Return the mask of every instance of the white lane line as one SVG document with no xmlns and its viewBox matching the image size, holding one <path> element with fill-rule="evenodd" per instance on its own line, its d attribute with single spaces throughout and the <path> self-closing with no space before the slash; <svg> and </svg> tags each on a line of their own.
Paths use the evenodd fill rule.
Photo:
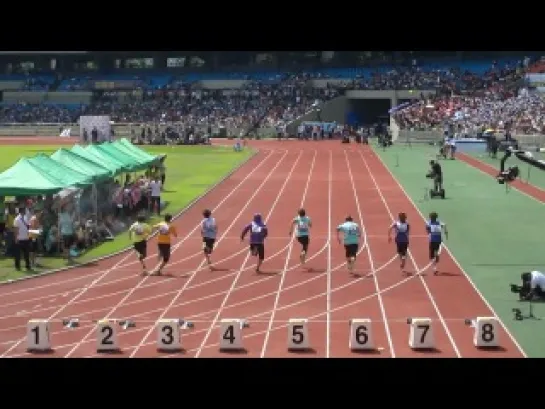
<svg viewBox="0 0 545 409">
<path fill-rule="evenodd" d="M 387 339 L 391 354 L 391 358 L 395 358 L 396 355 L 386 312 L 381 294 L 380 288 L 376 274 L 373 274 L 373 280 L 375 285 L 378 303 L 380 308 Z M 347 153 L 344 151 L 345 159 L 349 173 L 349 177 L 357 207 L 358 216 L 362 224 L 362 230 L 366 236 L 366 231 L 363 217 L 362 216 L 361 207 L 356 189 L 352 172 Z M 368 244 L 367 249 L 371 270 L 374 271 L 374 262 L 370 246 Z"/>
<path fill-rule="evenodd" d="M 287 255 L 283 269 L 281 279 L 276 293 L 272 311 L 268 324 L 268 329 L 272 328 L 275 316 L 283 286 L 286 275 L 288 271 L 288 268 L 294 241 L 294 234 L 290 239 L 290 243 Z M 304 207 L 307 194 L 314 168 L 317 152 L 318 151 L 314 150 L 314 154 L 312 160 L 305 187 L 302 196 L 300 207 Z M 264 358 L 269 338 L 269 332 L 267 332 L 265 336 L 260 356 Z"/>
<path fill-rule="evenodd" d="M 454 339 L 436 302 L 426 282 L 423 277 L 420 275 L 418 276 L 437 315 L 455 352 L 458 358 L 462 357 Z M 371 169 L 368 164 L 361 151 L 360 150 L 359 155 L 364 164 L 380 198 L 392 222 L 394 222 L 395 218 L 373 174 Z M 415 267 L 418 271 L 418 265 L 415 260 L 411 251 L 409 249 L 409 256 Z"/>
<path fill-rule="evenodd" d="M 328 246 L 327 265 L 326 272 L 327 270 L 326 290 L 327 293 L 326 298 L 326 313 L 327 311 L 326 320 L 326 358 L 330 358 L 331 317 L 331 295 L 332 277 L 331 266 L 332 252 L 331 243 L 332 221 L 332 152 L 330 149 L 329 154 L 328 185 Z"/>
<path fill-rule="evenodd" d="M 143 283 L 152 276 L 147 275 L 122 298 L 103 318 L 106 319 L 110 317 L 140 286 Z M 82 343 L 84 343 L 93 332 L 95 328 L 92 328 L 64 357 L 68 357 L 72 355 L 78 348 Z M 269 173 L 263 184 L 267 183 L 266 182 L 274 172 L 279 165 L 287 155 L 287 151 Z M 259 191 L 259 186 L 256 191 L 248 201 L 249 204 L 252 199 L 256 196 Z M 200 226 L 200 222 L 196 227 L 195 230 Z M 239 212 L 239 217 L 244 209 Z M 212 210 L 215 211 L 215 209 Z"/>
<path fill-rule="evenodd" d="M 205 336 L 195 356 L 197 358 L 205 346 L 212 331 L 223 310 L 241 275 L 244 267 L 250 256 L 249 252 L 243 262 L 241 269 L 235 278 L 229 290 L 225 296 Z M 294 170 L 296 165 L 300 161 L 302 151 L 301 151 L 294 165 L 285 179 L 283 184 L 277 196 L 272 205 L 270 210 L 265 219 L 266 221 L 270 218 L 276 207 L 288 183 L 291 179 Z"/>
</svg>

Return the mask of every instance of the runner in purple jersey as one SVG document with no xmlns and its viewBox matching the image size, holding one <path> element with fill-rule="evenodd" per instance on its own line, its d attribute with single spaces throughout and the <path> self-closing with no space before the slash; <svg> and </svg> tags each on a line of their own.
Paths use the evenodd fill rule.
<svg viewBox="0 0 545 409">
<path fill-rule="evenodd" d="M 244 228 L 241 235 L 241 241 L 244 241 L 246 235 L 250 232 L 250 251 L 253 256 L 258 256 L 258 260 L 256 270 L 259 274 L 261 265 L 264 259 L 265 255 L 264 241 L 268 234 L 268 230 L 262 219 L 261 214 L 255 214 L 253 220 L 253 221 Z"/>
</svg>

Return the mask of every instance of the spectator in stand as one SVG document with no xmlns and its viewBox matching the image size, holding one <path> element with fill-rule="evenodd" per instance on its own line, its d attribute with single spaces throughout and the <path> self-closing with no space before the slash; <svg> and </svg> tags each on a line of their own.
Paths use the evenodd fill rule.
<svg viewBox="0 0 545 409">
<path fill-rule="evenodd" d="M 286 73 L 269 81 L 249 80 L 242 88 L 216 90 L 200 88 L 184 81 L 174 80 L 160 89 L 152 89 L 148 79 L 137 77 L 134 92 L 118 94 L 114 91 L 106 91 L 90 105 L 70 108 L 56 105 L 42 104 L 37 105 L 19 104 L 0 108 L 0 122 L 54 122 L 61 123 L 76 122 L 80 115 L 108 115 L 117 123 L 179 122 L 188 130 L 201 125 L 203 129 L 223 127 L 250 130 L 255 123 L 260 127 L 275 127 L 281 123 L 288 123 L 309 111 L 317 100 L 323 102 L 336 97 L 347 89 L 373 90 L 378 89 L 437 89 L 440 95 L 453 93 L 457 94 L 477 89 L 484 90 L 521 77 L 519 67 L 511 65 L 499 68 L 496 63 L 483 75 L 463 71 L 456 67 L 426 70 L 414 64 L 409 66 L 400 66 L 387 70 L 378 70 L 372 74 L 343 81 L 336 80 L 326 84 L 325 88 L 309 87 L 307 82 L 314 79 L 327 80 L 327 75 L 319 72 Z M 73 89 L 88 89 L 90 81 L 73 79 Z"/>
</svg>

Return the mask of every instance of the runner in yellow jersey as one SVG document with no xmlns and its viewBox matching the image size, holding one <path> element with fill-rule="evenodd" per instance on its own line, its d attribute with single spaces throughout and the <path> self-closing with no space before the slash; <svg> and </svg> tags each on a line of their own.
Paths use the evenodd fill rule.
<svg viewBox="0 0 545 409">
<path fill-rule="evenodd" d="M 152 274 L 161 275 L 164 267 L 170 259 L 171 251 L 171 236 L 177 237 L 177 231 L 175 227 L 171 223 L 173 217 L 169 214 L 164 216 L 164 221 L 155 225 L 153 229 L 158 229 L 158 254 L 161 261 L 157 266 L 152 272 Z"/>
<path fill-rule="evenodd" d="M 151 232 L 151 228 L 145 221 L 145 217 L 139 216 L 136 222 L 131 225 L 129 229 L 129 236 L 133 243 L 134 250 L 137 252 L 144 274 L 146 273 L 146 267 L 144 261 L 147 255 L 147 240 Z"/>
</svg>

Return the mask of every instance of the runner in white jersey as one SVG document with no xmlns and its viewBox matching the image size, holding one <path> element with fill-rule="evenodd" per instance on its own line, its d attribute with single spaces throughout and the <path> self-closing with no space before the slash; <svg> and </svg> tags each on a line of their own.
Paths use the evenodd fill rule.
<svg viewBox="0 0 545 409">
<path fill-rule="evenodd" d="M 203 216 L 204 218 L 201 223 L 201 234 L 203 241 L 203 250 L 205 257 L 210 269 L 212 269 L 211 257 L 216 239 L 218 230 L 217 224 L 215 220 L 212 216 L 212 212 L 207 209 L 203 211 Z"/>
<path fill-rule="evenodd" d="M 302 264 L 305 264 L 310 238 L 310 229 L 312 225 L 311 219 L 306 215 L 306 211 L 303 209 L 298 210 L 298 216 L 293 219 L 290 229 L 289 235 L 292 236 L 294 227 L 296 228 L 296 236 L 297 240 L 302 246 L 302 250 L 300 254 L 300 259 Z"/>
</svg>

